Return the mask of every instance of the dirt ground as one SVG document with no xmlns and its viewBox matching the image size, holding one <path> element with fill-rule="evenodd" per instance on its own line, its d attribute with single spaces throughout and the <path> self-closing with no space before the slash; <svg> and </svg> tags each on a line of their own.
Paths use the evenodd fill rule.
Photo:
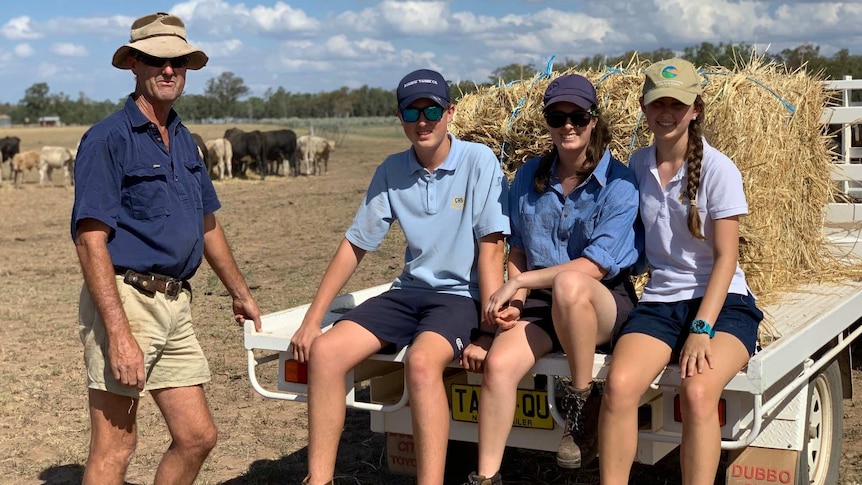
<svg viewBox="0 0 862 485">
<path fill-rule="evenodd" d="M 81 286 L 80 271 L 69 234 L 69 219 L 74 193 L 55 176 L 56 187 L 38 187 L 36 174 L 29 174 L 19 189 L 10 187 L 6 162 L 0 187 L 0 275 L 5 287 L 0 316 L 0 484 L 79 484 L 88 448 L 89 429 L 81 347 L 76 328 L 77 302 Z M 407 142 L 395 126 L 348 134 L 332 156 L 328 174 L 322 176 L 280 177 L 219 182 L 215 185 L 224 206 L 218 213 L 237 259 L 265 314 L 309 302 L 331 254 L 348 226 L 376 164 L 388 153 L 406 148 Z M 214 380 L 205 388 L 220 434 L 219 443 L 204 466 L 197 484 L 297 484 L 305 474 L 306 444 L 306 405 L 261 398 L 249 386 L 241 329 L 232 323 L 228 296 L 205 262 L 193 279 L 196 331 L 208 356 Z M 337 468 L 341 483 L 372 484 L 414 483 L 412 479 L 387 473 L 382 436 L 368 432 L 368 413 L 349 412 Z M 144 398 L 139 409 L 139 446 L 126 477 L 130 484 L 151 483 L 159 459 L 168 444 L 168 432 L 152 400 Z M 514 483 L 598 483 L 596 469 L 565 473 L 557 468 L 551 454 L 510 451 L 503 472 Z M 351 291 L 391 280 L 401 267 L 400 235 L 392 233 L 379 252 L 369 254 L 345 290 Z M 841 484 L 862 483 L 862 410 L 858 398 L 846 401 Z M 0 137 L 12 134 L 22 138 L 22 150 L 47 144 L 73 147 L 84 128 L 0 130 Z M 680 482 L 675 454 L 655 467 L 637 467 L 633 483 L 675 484 Z M 191 127 L 208 139 L 220 135 L 225 126 Z M 860 384 L 860 371 L 854 371 L 854 383 Z"/>
</svg>

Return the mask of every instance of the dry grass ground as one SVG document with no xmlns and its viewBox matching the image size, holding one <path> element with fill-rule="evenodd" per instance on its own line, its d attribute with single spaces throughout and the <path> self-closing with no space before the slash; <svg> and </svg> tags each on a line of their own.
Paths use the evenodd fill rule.
<svg viewBox="0 0 862 485">
<path fill-rule="evenodd" d="M 32 176 L 17 190 L 6 181 L 8 161 L 3 167 L 4 180 L 0 190 L 0 279 L 4 284 L 0 323 L 0 484 L 79 484 L 89 439 L 81 350 L 76 327 L 76 307 L 82 279 L 69 234 L 69 218 L 73 197 L 72 189 L 57 187 L 40 188 Z M 350 221 L 374 169 L 386 154 L 408 146 L 396 126 L 351 133 L 333 155 L 328 176 L 234 180 L 215 184 L 224 207 L 218 212 L 240 265 L 264 312 L 272 312 L 310 301 L 323 270 Z M 208 356 L 214 379 L 205 389 L 220 431 L 219 443 L 202 470 L 198 484 L 297 484 L 304 475 L 306 454 L 306 406 L 261 398 L 249 387 L 241 331 L 231 321 L 228 297 L 205 262 L 192 281 L 195 292 L 193 307 L 198 335 Z M 381 436 L 368 432 L 368 414 L 350 412 L 340 452 L 338 471 L 343 483 L 370 484 L 413 483 L 412 479 L 386 473 Z M 166 428 L 150 398 L 141 400 L 138 450 L 129 468 L 128 483 L 150 484 L 159 459 L 169 442 Z M 578 473 L 560 472 L 550 454 L 512 451 L 507 457 L 503 475 L 517 483 L 598 483 L 595 468 Z M 390 280 L 400 269 L 402 254 L 399 235 L 394 230 L 380 251 L 368 255 L 346 290 L 353 290 Z M 855 400 L 845 402 L 845 434 L 842 484 L 862 481 L 861 413 Z M 37 148 L 44 144 L 74 146 L 84 128 L 0 129 L 0 137 L 12 134 L 22 138 L 22 149 Z M 679 484 L 679 469 L 672 457 L 657 467 L 638 467 L 636 483 Z M 220 136 L 225 126 L 192 126 L 206 138 Z"/>
</svg>

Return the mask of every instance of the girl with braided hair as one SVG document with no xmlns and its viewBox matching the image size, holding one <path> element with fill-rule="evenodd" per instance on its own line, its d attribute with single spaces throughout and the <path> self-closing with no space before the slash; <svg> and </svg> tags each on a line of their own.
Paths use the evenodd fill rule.
<svg viewBox="0 0 862 485">
<path fill-rule="evenodd" d="M 705 108 L 700 77 L 692 64 L 682 59 L 671 59 L 655 63 L 646 69 L 641 104 L 655 143 L 634 153 L 628 162 L 639 183 L 640 215 L 646 232 L 645 251 L 652 275 L 638 304 L 630 314 L 615 345 L 605 387 L 599 422 L 600 475 L 603 485 L 627 484 L 637 447 L 637 410 L 641 396 L 668 363 L 679 363 L 682 382 L 679 393 L 683 427 L 680 457 L 683 484 L 713 484 L 720 457 L 720 432 L 718 405 L 722 390 L 754 352 L 758 326 L 764 315 L 756 306 L 738 262 L 739 217 L 748 213 L 741 175 L 730 159 L 708 144 L 701 133 Z"/>
</svg>

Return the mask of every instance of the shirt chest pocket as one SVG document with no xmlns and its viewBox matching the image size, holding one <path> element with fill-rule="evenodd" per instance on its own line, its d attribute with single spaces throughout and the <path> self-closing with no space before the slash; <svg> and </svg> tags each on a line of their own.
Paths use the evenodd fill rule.
<svg viewBox="0 0 862 485">
<path fill-rule="evenodd" d="M 193 159 L 184 162 L 183 165 L 185 169 L 183 188 L 189 199 L 193 208 L 198 209 L 203 209 L 201 185 L 201 180 L 203 169 L 203 165 L 197 160 Z"/>
<path fill-rule="evenodd" d="M 124 175 L 124 202 L 135 219 L 151 219 L 170 215 L 170 206 L 168 196 L 168 185 L 167 174 L 161 167 L 153 167 L 139 166 L 128 169 Z"/>
</svg>

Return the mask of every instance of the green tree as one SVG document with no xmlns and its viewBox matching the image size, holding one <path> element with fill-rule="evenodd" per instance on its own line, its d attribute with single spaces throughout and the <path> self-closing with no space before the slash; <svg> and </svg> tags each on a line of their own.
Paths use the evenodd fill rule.
<svg viewBox="0 0 862 485">
<path fill-rule="evenodd" d="M 237 100 L 249 92 L 249 88 L 245 86 L 242 78 L 234 75 L 232 72 L 225 72 L 216 78 L 212 78 L 208 80 L 204 95 L 211 99 L 215 110 L 215 116 L 222 117 L 231 116 L 237 114 L 235 111 Z M 244 112 L 239 115 L 245 115 Z"/>
<path fill-rule="evenodd" d="M 50 89 L 47 83 L 35 83 L 25 90 L 25 96 L 19 101 L 19 105 L 23 108 L 23 115 L 28 118 L 31 122 L 35 122 L 39 117 L 47 115 L 52 102 L 49 93 Z"/>
<path fill-rule="evenodd" d="M 517 80 L 531 79 L 538 71 L 536 67 L 532 64 L 518 64 L 515 63 L 495 69 L 489 77 L 492 84 L 496 84 L 500 82 L 507 83 Z"/>
</svg>

